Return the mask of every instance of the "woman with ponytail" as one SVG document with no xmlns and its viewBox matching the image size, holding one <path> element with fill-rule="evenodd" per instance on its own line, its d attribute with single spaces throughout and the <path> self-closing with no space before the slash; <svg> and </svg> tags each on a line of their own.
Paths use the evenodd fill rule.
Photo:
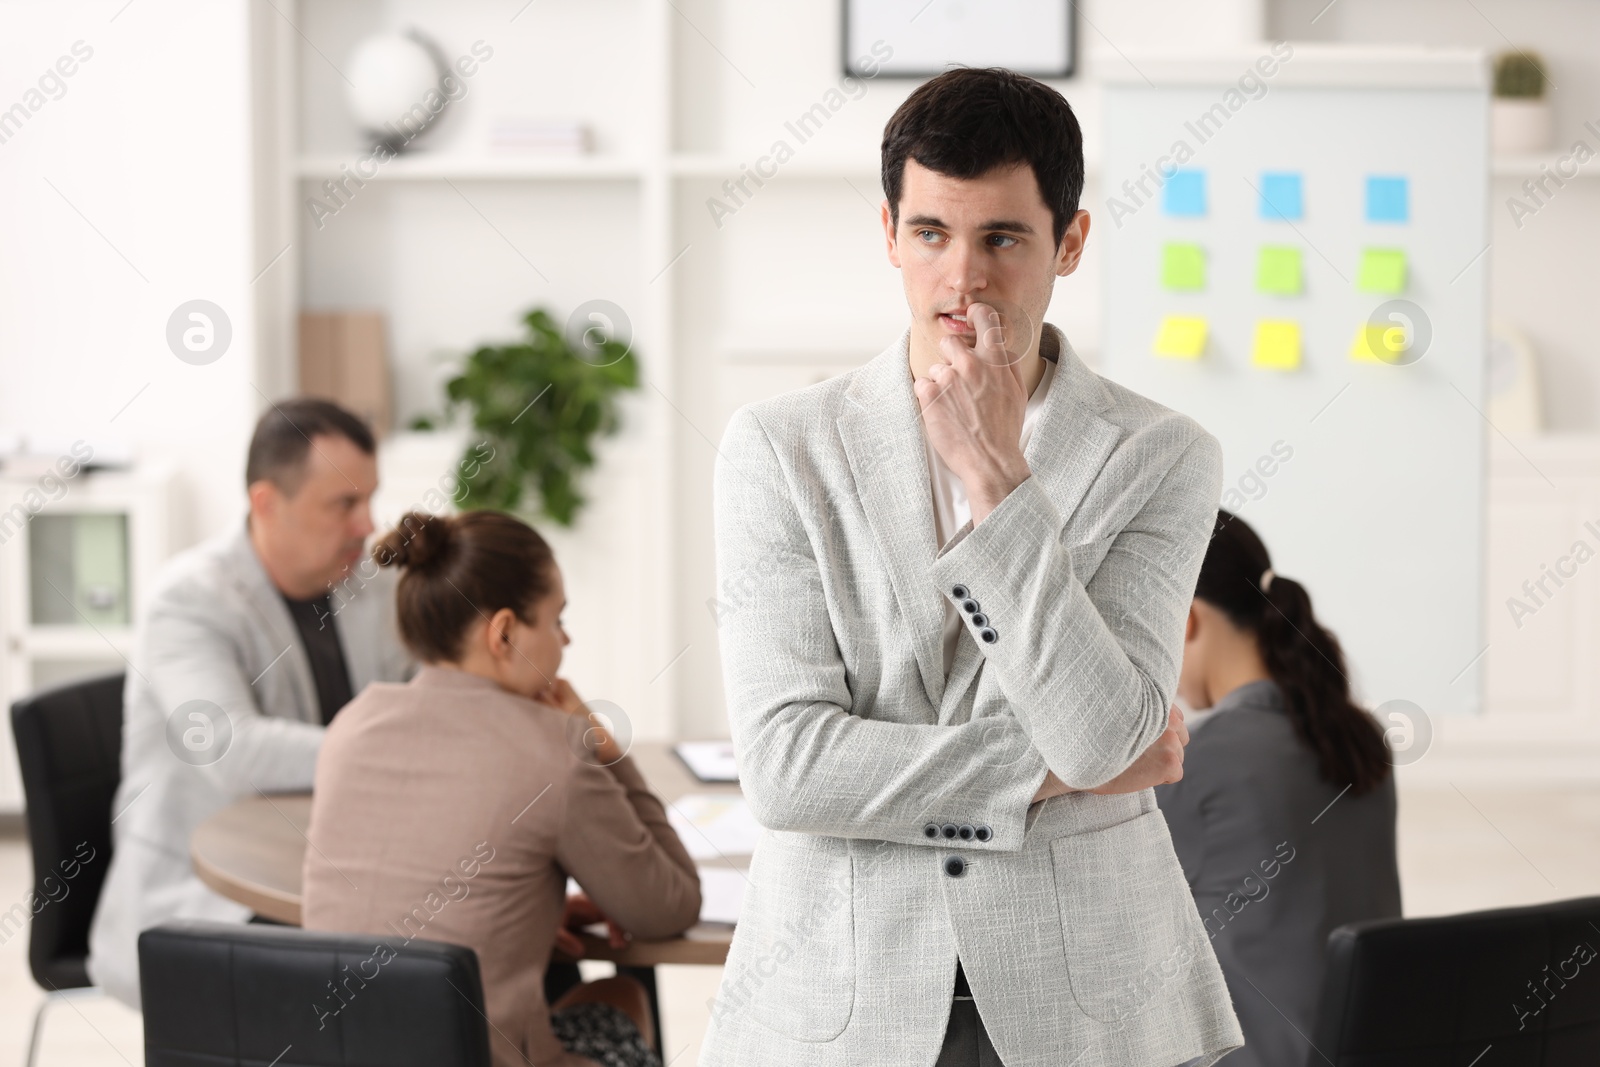
<svg viewBox="0 0 1600 1067">
<path fill-rule="evenodd" d="M 423 666 L 408 684 L 372 684 L 341 710 L 327 731 L 317 764 L 302 888 L 305 928 L 371 934 L 386 947 L 362 964 L 361 986 L 416 937 L 470 946 L 478 955 L 494 1067 L 538 1064 L 542 1067 L 661 1067 L 644 985 L 621 974 L 546 994 L 546 974 L 553 947 L 582 950 L 568 926 L 608 921 L 615 947 L 629 934 L 652 938 L 672 937 L 697 922 L 701 901 L 697 870 L 635 765 L 558 672 L 568 637 L 563 627 L 564 585 L 548 544 L 529 526 L 501 512 L 471 511 L 450 517 L 411 513 L 374 547 L 376 563 L 401 569 L 395 597 L 400 637 Z M 330 995 L 315 1008 L 320 1018 L 343 1010 L 343 998 Z M 569 874 L 585 892 L 567 898 Z"/>
<path fill-rule="evenodd" d="M 1316 1021 L 1327 935 L 1343 923 L 1401 915 L 1395 843 L 1396 797 L 1389 753 L 1375 719 L 1351 700 L 1347 668 L 1338 639 L 1317 621 L 1306 588 L 1274 570 L 1264 544 L 1246 522 L 1223 509 L 1218 514 L 1188 616 L 1178 694 L 1181 702 L 1194 709 L 1182 781 L 1154 788 L 1197 906 L 1227 981 L 1246 1044 L 1227 1058 L 1227 1067 L 1279 1067 L 1316 1061 L 1308 1040 Z"/>
</svg>

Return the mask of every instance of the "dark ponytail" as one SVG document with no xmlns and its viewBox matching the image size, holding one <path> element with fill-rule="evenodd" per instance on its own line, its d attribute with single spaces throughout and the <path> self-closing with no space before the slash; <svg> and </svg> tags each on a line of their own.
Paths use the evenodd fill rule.
<svg viewBox="0 0 1600 1067">
<path fill-rule="evenodd" d="M 1274 574 L 1265 546 L 1247 523 L 1225 510 L 1219 510 L 1194 595 L 1222 611 L 1234 624 L 1255 634 L 1264 665 L 1283 694 L 1298 737 L 1316 754 L 1322 779 L 1337 785 L 1349 784 L 1352 795 L 1361 795 L 1379 786 L 1392 771 L 1388 750 L 1376 720 L 1351 701 L 1343 654 L 1337 638 L 1316 620 L 1308 592 L 1299 582 Z"/>
</svg>

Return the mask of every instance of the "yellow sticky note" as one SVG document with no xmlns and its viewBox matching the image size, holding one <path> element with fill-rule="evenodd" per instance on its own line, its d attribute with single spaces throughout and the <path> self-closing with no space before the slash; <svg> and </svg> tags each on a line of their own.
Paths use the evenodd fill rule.
<svg viewBox="0 0 1600 1067">
<path fill-rule="evenodd" d="M 1296 295 L 1302 291 L 1302 272 L 1301 253 L 1298 248 L 1286 246 L 1262 246 L 1258 254 L 1257 277 L 1257 290 L 1263 293 L 1282 295 Z"/>
<path fill-rule="evenodd" d="M 1300 365 L 1300 332 L 1297 322 L 1289 320 L 1258 320 L 1255 333 L 1252 360 L 1256 366 L 1278 369 L 1294 369 Z"/>
<path fill-rule="evenodd" d="M 1360 292 L 1388 293 L 1399 293 L 1405 289 L 1407 264 L 1404 250 L 1368 248 L 1363 250 L 1359 266 L 1357 287 Z"/>
<path fill-rule="evenodd" d="M 1355 361 L 1394 364 L 1407 347 L 1406 329 L 1401 325 L 1365 323 L 1358 331 L 1349 353 L 1351 359 Z"/>
<path fill-rule="evenodd" d="M 1164 316 L 1161 322 L 1153 350 L 1156 355 L 1172 358 L 1197 360 L 1203 354 L 1208 326 L 1207 320 L 1203 317 L 1185 316 Z"/>
</svg>

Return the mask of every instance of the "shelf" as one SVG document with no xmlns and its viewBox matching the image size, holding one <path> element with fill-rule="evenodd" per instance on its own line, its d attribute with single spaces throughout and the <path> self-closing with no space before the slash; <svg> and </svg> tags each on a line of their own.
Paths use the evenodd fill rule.
<svg viewBox="0 0 1600 1067">
<path fill-rule="evenodd" d="M 777 329 L 771 337 L 725 338 L 715 347 L 725 365 L 833 365 L 851 367 L 862 365 L 877 355 L 889 344 L 898 338 L 898 332 L 886 332 L 877 342 L 853 343 L 846 336 L 836 340 L 823 338 L 784 340 L 785 336 L 796 336 Z"/>
<path fill-rule="evenodd" d="M 432 180 L 567 180 L 582 179 L 627 181 L 642 178 L 644 167 L 636 160 L 598 155 L 558 155 L 508 154 L 504 156 L 420 154 L 393 159 L 378 166 L 374 181 Z M 361 178 L 354 168 L 355 161 L 364 158 L 364 153 L 353 152 L 348 156 L 323 156 L 301 157 L 294 168 L 298 177 L 309 180 L 339 178 L 342 167 Z"/>
<path fill-rule="evenodd" d="M 28 626 L 17 631 L 13 636 L 21 651 L 31 658 L 76 657 L 90 658 L 131 654 L 134 644 L 134 631 L 127 627 L 100 627 L 98 631 L 87 626 Z"/>
<path fill-rule="evenodd" d="M 1496 177 L 1536 177 L 1540 175 L 1542 167 L 1548 166 L 1551 173 L 1563 181 L 1579 178 L 1600 176 L 1600 165 L 1581 164 L 1576 166 L 1576 173 L 1569 175 L 1560 173 L 1556 168 L 1558 161 L 1565 159 L 1569 161 L 1569 168 L 1576 163 L 1571 154 L 1550 152 L 1541 154 L 1496 156 L 1491 157 L 1491 174 Z"/>
</svg>

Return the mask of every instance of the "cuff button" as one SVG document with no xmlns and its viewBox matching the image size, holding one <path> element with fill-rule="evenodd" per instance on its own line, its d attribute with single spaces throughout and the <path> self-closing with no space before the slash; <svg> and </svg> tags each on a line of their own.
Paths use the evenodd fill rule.
<svg viewBox="0 0 1600 1067">
<path fill-rule="evenodd" d="M 970 593 L 966 586 L 958 584 L 952 587 L 951 594 L 954 599 L 959 600 L 966 600 L 970 598 Z"/>
<path fill-rule="evenodd" d="M 971 615 L 979 611 L 980 605 L 978 601 L 971 599 L 967 599 L 962 602 L 961 607 L 964 612 Z"/>
<path fill-rule="evenodd" d="M 996 631 L 991 627 L 984 627 L 979 633 L 979 637 L 983 642 L 991 644 L 996 642 L 998 635 Z"/>
<path fill-rule="evenodd" d="M 936 838 L 939 834 L 939 826 L 933 823 L 925 824 L 924 831 L 926 838 Z"/>
<path fill-rule="evenodd" d="M 971 614 L 970 621 L 974 626 L 981 628 L 987 627 L 989 623 L 988 617 L 984 614 L 982 612 Z"/>
<path fill-rule="evenodd" d="M 976 841 L 985 842 L 990 840 L 992 836 L 992 829 L 986 824 L 976 827 L 975 832 Z"/>
<path fill-rule="evenodd" d="M 971 840 L 975 835 L 975 828 L 969 824 L 961 824 L 958 829 L 959 837 L 964 840 Z"/>
<path fill-rule="evenodd" d="M 941 831 L 944 838 L 948 839 L 952 839 L 956 837 L 958 832 L 958 827 L 952 823 L 947 823 L 942 826 Z"/>
</svg>

